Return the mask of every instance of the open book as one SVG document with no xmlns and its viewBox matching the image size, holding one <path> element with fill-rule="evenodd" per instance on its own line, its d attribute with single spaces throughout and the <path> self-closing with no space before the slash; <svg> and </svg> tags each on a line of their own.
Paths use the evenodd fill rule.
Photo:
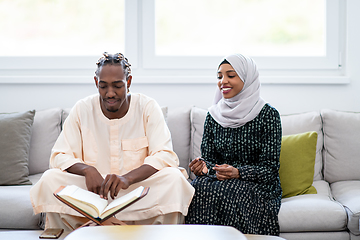
<svg viewBox="0 0 360 240">
<path fill-rule="evenodd" d="M 109 203 L 108 200 L 103 199 L 99 195 L 84 189 L 78 187 L 74 185 L 70 185 L 66 186 L 61 186 L 58 190 L 54 192 L 55 197 L 66 204 L 95 222 L 100 223 L 112 216 L 146 195 L 149 189 L 141 186 L 132 191 L 127 194 L 116 199 Z"/>
</svg>

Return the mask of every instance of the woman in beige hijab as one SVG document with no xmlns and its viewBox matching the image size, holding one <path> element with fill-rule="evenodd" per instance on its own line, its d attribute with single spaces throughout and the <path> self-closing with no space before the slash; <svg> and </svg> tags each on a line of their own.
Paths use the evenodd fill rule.
<svg viewBox="0 0 360 240">
<path fill-rule="evenodd" d="M 194 159 L 189 166 L 191 170 L 197 177 L 192 183 L 195 189 L 195 193 L 185 223 L 194 224 L 228 225 L 232 226 L 244 233 L 250 234 L 279 235 L 278 213 L 280 206 L 282 193 L 278 171 L 280 166 L 279 161 L 282 134 L 280 117 L 278 111 L 263 100 L 260 96 L 260 87 L 259 74 L 255 63 L 252 59 L 242 55 L 238 54 L 225 57 L 219 65 L 217 74 L 218 80 L 217 92 L 214 103 L 209 109 L 204 126 L 204 132 L 201 147 L 201 158 Z"/>
</svg>

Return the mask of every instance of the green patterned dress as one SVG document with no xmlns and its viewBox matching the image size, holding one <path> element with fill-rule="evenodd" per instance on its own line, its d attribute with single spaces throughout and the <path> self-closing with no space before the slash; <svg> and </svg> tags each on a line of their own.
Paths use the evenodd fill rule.
<svg viewBox="0 0 360 240">
<path fill-rule="evenodd" d="M 202 157 L 212 163 L 231 165 L 239 170 L 240 178 L 220 181 L 210 176 L 199 176 L 192 182 L 195 192 L 185 223 L 194 224 L 225 225 L 234 227 L 246 234 L 279 235 L 278 213 L 281 203 L 281 197 L 282 193 L 278 171 L 280 166 L 279 161 L 282 133 L 280 116 L 276 109 L 266 104 L 255 119 L 238 128 L 225 128 L 216 122 L 208 112 L 206 119 L 201 147 Z M 210 175 L 216 174 L 208 165 Z"/>
</svg>

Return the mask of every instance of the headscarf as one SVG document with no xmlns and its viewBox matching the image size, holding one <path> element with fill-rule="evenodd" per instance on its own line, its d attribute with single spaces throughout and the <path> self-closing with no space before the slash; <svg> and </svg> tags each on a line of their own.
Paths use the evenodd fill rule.
<svg viewBox="0 0 360 240">
<path fill-rule="evenodd" d="M 221 62 L 223 62 L 225 58 L 234 69 L 237 74 L 244 83 L 243 89 L 234 97 L 227 99 L 224 98 L 218 87 L 217 88 L 215 96 L 214 103 L 209 109 L 211 115 L 222 127 L 236 128 L 244 125 L 256 117 L 266 103 L 260 96 L 260 87 L 259 74 L 255 63 L 251 58 L 238 54 L 226 56 Z"/>
</svg>

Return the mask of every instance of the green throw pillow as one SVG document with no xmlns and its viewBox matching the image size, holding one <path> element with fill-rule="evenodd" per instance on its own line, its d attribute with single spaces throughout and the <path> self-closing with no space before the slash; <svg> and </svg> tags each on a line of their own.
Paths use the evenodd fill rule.
<svg viewBox="0 0 360 240">
<path fill-rule="evenodd" d="M 279 172 L 281 184 L 283 192 L 282 197 L 284 198 L 304 194 L 316 194 L 317 192 L 314 186 L 312 186 L 314 173 L 314 167 L 316 154 L 317 136 L 317 132 L 308 132 L 299 134 L 283 136 L 282 140 L 280 158 L 280 168 Z"/>
<path fill-rule="evenodd" d="M 19 113 L 0 114 L 0 185 L 30 185 L 32 184 L 28 177 L 29 173 L 28 164 L 29 152 L 32 126 L 35 112 L 35 110 Z"/>
</svg>

